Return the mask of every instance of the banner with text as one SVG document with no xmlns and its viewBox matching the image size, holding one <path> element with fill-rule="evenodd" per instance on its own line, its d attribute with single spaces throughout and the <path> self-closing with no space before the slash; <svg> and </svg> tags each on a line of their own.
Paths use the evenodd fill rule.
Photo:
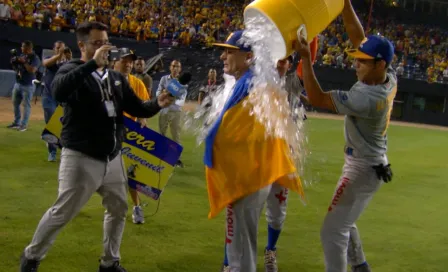
<svg viewBox="0 0 448 272">
<path fill-rule="evenodd" d="M 158 200 L 162 192 L 173 172 L 175 166 L 181 155 L 183 148 L 182 146 L 170 139 L 146 127 L 141 128 L 140 124 L 124 116 L 125 132 L 125 139 L 122 145 L 122 155 L 127 171 L 129 186 L 155 200 Z M 63 108 L 59 105 L 58 107 L 46 126 L 42 134 L 42 139 L 49 143 L 60 144 L 59 141 L 62 129 Z"/>
</svg>

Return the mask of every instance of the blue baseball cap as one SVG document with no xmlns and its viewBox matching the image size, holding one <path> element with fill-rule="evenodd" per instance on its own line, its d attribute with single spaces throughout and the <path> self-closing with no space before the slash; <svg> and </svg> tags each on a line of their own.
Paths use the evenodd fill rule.
<svg viewBox="0 0 448 272">
<path fill-rule="evenodd" d="M 226 48 L 239 50 L 247 52 L 251 52 L 251 47 L 247 45 L 246 45 L 241 41 L 239 40 L 241 39 L 243 34 L 243 30 L 239 30 L 241 31 L 236 31 L 230 34 L 227 39 L 225 43 L 213 43 L 214 47 L 215 46 Z"/>
<path fill-rule="evenodd" d="M 357 59 L 375 59 L 384 60 L 388 65 L 392 62 L 394 54 L 394 48 L 392 44 L 389 40 L 382 36 L 376 35 L 371 35 L 364 39 L 358 49 L 347 50 L 347 54 Z"/>
</svg>

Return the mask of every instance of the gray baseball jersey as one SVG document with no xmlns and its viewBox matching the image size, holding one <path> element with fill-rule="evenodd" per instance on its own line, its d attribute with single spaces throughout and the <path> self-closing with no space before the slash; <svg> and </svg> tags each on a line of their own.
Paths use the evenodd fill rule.
<svg viewBox="0 0 448 272">
<path fill-rule="evenodd" d="M 353 86 L 349 92 L 341 91 L 331 91 L 331 97 L 338 114 L 345 114 L 345 136 L 346 146 L 354 149 L 358 156 L 363 157 L 374 157 L 384 155 L 387 151 L 387 137 L 386 133 L 388 128 L 394 100 L 397 90 L 397 79 L 395 71 L 390 67 L 387 72 L 387 81 L 385 84 L 372 86 L 363 83 L 359 81 Z"/>
</svg>

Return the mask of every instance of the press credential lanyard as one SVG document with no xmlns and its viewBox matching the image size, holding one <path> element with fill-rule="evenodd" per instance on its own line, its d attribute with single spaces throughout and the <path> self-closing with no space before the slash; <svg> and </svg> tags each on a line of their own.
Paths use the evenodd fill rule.
<svg viewBox="0 0 448 272">
<path fill-rule="evenodd" d="M 109 117 L 116 117 L 116 112 L 114 104 L 112 100 L 111 99 L 112 94 L 111 89 L 110 78 L 108 77 L 108 73 L 106 69 L 101 77 L 97 71 L 93 72 L 95 73 L 94 78 L 97 83 L 101 93 L 102 101 L 104 101 L 104 103 L 107 113 Z"/>
</svg>

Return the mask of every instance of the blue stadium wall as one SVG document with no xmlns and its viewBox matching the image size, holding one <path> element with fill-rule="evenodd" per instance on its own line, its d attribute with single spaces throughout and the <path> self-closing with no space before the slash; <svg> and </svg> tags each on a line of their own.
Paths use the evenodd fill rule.
<svg viewBox="0 0 448 272">
<path fill-rule="evenodd" d="M 154 81 L 154 93 L 158 82 L 162 75 L 169 73 L 169 65 L 172 60 L 180 60 L 184 71 L 190 72 L 193 76 L 189 89 L 189 99 L 193 100 L 197 99 L 198 89 L 206 81 L 208 70 L 214 68 L 220 73 L 222 69 L 222 65 L 219 59 L 220 51 L 212 49 L 205 48 L 198 44 L 194 44 L 188 48 L 175 48 L 159 46 L 158 42 L 139 42 L 129 39 L 110 37 L 111 42 L 118 47 L 127 47 L 133 49 L 139 55 L 147 59 L 163 52 L 164 71 L 151 74 Z M 448 126 L 448 84 L 430 84 L 426 82 L 403 78 L 399 79 L 398 92 L 395 100 L 392 116 L 393 120 Z M 0 25 L 0 69 L 6 70 L 10 69 L 9 58 L 9 51 L 13 48 L 19 49 L 22 40 L 31 40 L 35 45 L 36 51 L 40 57 L 42 49 L 51 49 L 55 41 L 61 40 L 71 47 L 75 57 L 80 56 L 76 43 L 75 35 L 71 33 L 40 31 L 33 29 L 20 28 L 14 25 Z M 316 74 L 324 90 L 349 90 L 356 80 L 355 71 L 336 69 L 325 67 L 315 67 Z M 0 96 L 10 96 L 15 75 L 9 71 L 0 71 Z"/>
</svg>

